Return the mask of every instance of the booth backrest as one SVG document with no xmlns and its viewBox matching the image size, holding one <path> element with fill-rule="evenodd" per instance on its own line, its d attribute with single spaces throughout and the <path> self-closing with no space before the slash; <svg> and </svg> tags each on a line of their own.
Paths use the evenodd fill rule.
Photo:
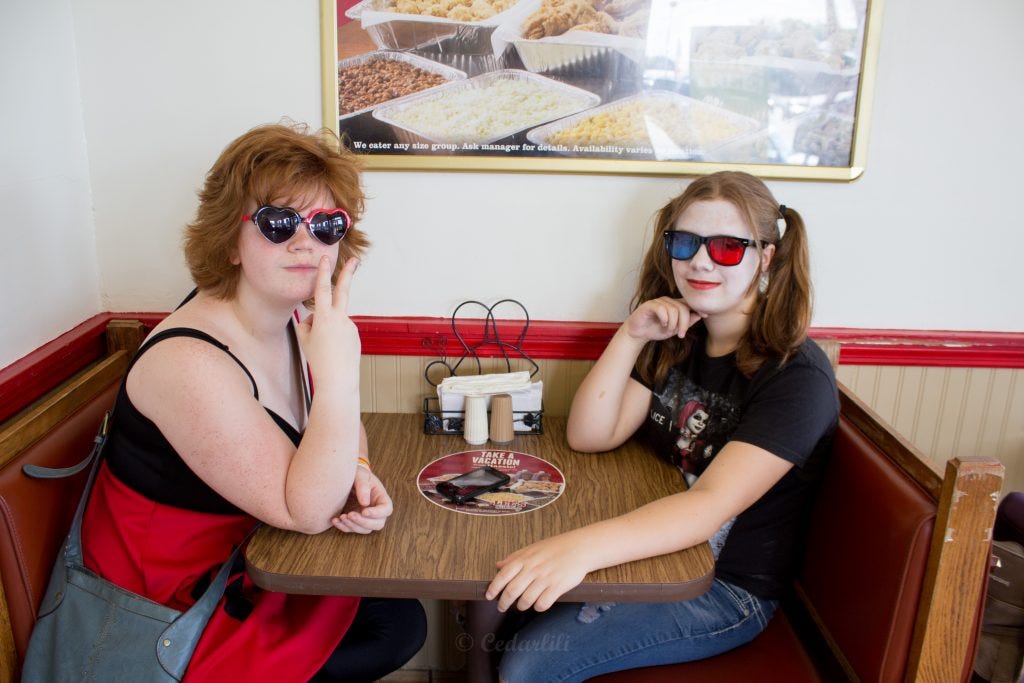
<svg viewBox="0 0 1024 683">
<path fill-rule="evenodd" d="M 845 658 L 847 666 L 863 681 L 900 681 L 904 676 L 937 510 L 936 501 L 845 418 L 841 417 L 832 453 L 813 514 L 804 563 L 795 586 L 804 603 L 812 607 L 819 624 Z"/>
<path fill-rule="evenodd" d="M 22 472 L 22 466 L 29 463 L 49 467 L 66 467 L 76 464 L 88 455 L 105 412 L 111 408 L 127 362 L 125 351 L 119 351 L 81 373 L 50 394 L 37 406 L 8 423 L 0 434 L 0 587 L 0 653 L 4 665 L 0 670 L 0 680 L 15 680 L 52 567 L 68 529 L 89 470 L 68 478 L 39 480 L 30 478 Z"/>
</svg>

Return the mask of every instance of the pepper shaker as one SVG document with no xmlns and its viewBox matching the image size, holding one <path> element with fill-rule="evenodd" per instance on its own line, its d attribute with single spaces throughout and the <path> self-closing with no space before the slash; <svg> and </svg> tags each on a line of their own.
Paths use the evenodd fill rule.
<svg viewBox="0 0 1024 683">
<path fill-rule="evenodd" d="M 508 394 L 498 394 L 491 397 L 490 410 L 490 440 L 496 444 L 507 444 L 512 442 L 514 435 L 512 396 Z"/>
</svg>

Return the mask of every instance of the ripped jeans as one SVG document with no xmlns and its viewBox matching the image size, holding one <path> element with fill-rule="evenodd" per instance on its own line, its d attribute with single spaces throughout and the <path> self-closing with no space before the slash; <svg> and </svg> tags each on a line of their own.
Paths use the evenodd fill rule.
<svg viewBox="0 0 1024 683">
<path fill-rule="evenodd" d="M 549 611 L 540 614 L 516 635 L 514 646 L 507 649 L 499 665 L 505 683 L 529 683 L 582 681 L 604 673 L 641 667 L 697 660 L 713 656 L 749 642 L 763 630 L 777 607 L 777 601 L 759 598 L 740 588 L 715 578 L 710 590 L 695 599 L 674 603 L 624 603 L 582 606 L 578 603 L 557 603 Z"/>
</svg>

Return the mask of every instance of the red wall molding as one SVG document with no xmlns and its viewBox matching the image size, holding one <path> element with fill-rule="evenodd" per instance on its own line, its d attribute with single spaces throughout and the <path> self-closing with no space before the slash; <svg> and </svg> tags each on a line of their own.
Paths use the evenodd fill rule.
<svg viewBox="0 0 1024 683">
<path fill-rule="evenodd" d="M 597 359 L 618 327 L 618 323 L 543 321 L 531 321 L 524 337 L 522 320 L 497 320 L 485 333 L 484 320 L 461 319 L 454 328 L 449 318 L 387 317 L 355 316 L 364 354 L 422 356 L 458 358 L 464 351 L 459 336 L 468 347 L 477 347 L 481 357 L 502 357 L 502 348 L 495 344 L 479 346 L 485 339 L 493 342 L 495 326 L 502 342 L 518 346 L 533 359 Z M 839 340 L 841 365 L 883 365 L 1004 368 L 1024 369 L 1024 333 L 813 328 L 810 333 L 817 338 Z M 115 319 L 135 319 L 151 327 L 164 318 L 167 313 L 100 313 L 0 371 L 0 421 L 6 419 L 105 353 L 103 331 L 108 322 Z M 515 351 L 505 348 L 512 357 Z"/>
<path fill-rule="evenodd" d="M 138 320 L 151 327 L 164 318 L 167 313 L 101 313 L 92 317 L 10 365 L 0 369 L 0 421 L 5 420 L 37 399 L 86 366 L 102 357 L 106 353 L 104 333 L 107 324 L 113 319 L 125 319 Z"/>
<path fill-rule="evenodd" d="M 841 346 L 840 363 L 848 365 L 868 365 L 1024 369 L 1024 333 L 923 330 L 882 330 L 847 328 L 823 328 L 812 328 L 811 334 L 817 338 L 838 340 Z"/>
<path fill-rule="evenodd" d="M 460 319 L 455 327 L 448 318 L 391 318 L 355 316 L 354 319 L 360 331 L 363 353 L 370 355 L 446 356 L 458 358 L 463 354 L 463 342 L 470 348 L 477 347 L 480 357 L 502 357 L 502 346 L 514 357 L 516 352 L 506 345 L 521 347 L 526 354 L 535 359 L 597 359 L 618 327 L 618 323 L 539 321 L 530 321 L 524 335 L 524 320 L 497 320 L 485 330 L 483 319 Z M 504 345 L 480 344 L 500 338 Z"/>
<path fill-rule="evenodd" d="M 822 339 L 835 339 L 841 343 L 840 363 L 850 365 L 892 365 L 960 367 L 1024 368 L 1024 333 L 894 330 L 885 330 L 817 327 L 811 329 L 811 336 Z M 442 351 L 457 358 L 463 349 L 449 318 L 390 318 L 356 317 L 365 355 L 383 355 L 440 356 Z M 597 359 L 618 327 L 620 323 L 540 321 L 531 321 L 522 348 L 534 359 Z M 460 320 L 455 328 L 470 348 L 484 341 L 483 320 Z M 500 321 L 496 322 L 502 341 L 516 344 L 523 327 L 522 321 Z M 484 357 L 501 357 L 501 351 L 495 344 L 479 347 L 478 354 Z"/>
<path fill-rule="evenodd" d="M 840 363 L 849 366 L 914 366 L 953 368 L 1024 368 L 1024 333 L 994 332 L 955 332 L 936 330 L 874 330 L 839 328 L 811 328 L 811 336 L 820 339 L 834 339 L 840 342 Z M 483 321 L 463 320 L 454 329 L 449 318 L 423 317 L 356 317 L 355 321 L 362 341 L 362 352 L 372 355 L 446 355 L 458 357 L 463 353 L 461 338 L 470 349 L 484 342 Z M 521 346 L 531 358 L 565 358 L 596 359 L 618 328 L 618 323 L 566 323 L 551 321 L 531 322 Z M 518 345 L 523 321 L 496 321 L 502 341 Z M 501 347 L 492 344 L 478 347 L 477 352 L 484 357 L 501 357 Z M 488 330 L 488 340 L 494 340 L 493 330 Z"/>
</svg>

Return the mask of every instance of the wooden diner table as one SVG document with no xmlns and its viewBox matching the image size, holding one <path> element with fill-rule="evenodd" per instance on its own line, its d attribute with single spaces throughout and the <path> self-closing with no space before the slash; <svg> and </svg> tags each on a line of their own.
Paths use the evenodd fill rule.
<svg viewBox="0 0 1024 683">
<path fill-rule="evenodd" d="M 684 488 L 680 473 L 633 441 L 604 454 L 581 454 L 569 448 L 565 439 L 565 418 L 543 417 L 544 434 L 516 435 L 512 444 L 469 446 L 461 436 L 424 434 L 422 414 L 363 414 L 374 472 L 384 482 L 396 508 L 383 530 L 369 535 L 347 534 L 331 529 L 315 536 L 264 526 L 256 532 L 245 552 L 249 575 L 262 588 L 286 593 L 484 601 L 484 591 L 496 572 L 495 563 L 517 549 L 541 539 L 623 513 Z M 427 500 L 417 486 L 417 475 L 426 464 L 449 453 L 481 449 L 522 452 L 546 460 L 560 469 L 566 479 L 562 496 L 540 509 L 508 515 L 472 515 L 447 509 Z M 561 596 L 563 601 L 648 602 L 685 600 L 706 592 L 713 579 L 713 558 L 707 542 L 686 550 L 591 572 L 580 585 Z M 479 637 L 488 610 L 494 611 L 493 602 L 470 603 L 470 633 Z M 470 651 L 470 669 L 481 666 Z"/>
<path fill-rule="evenodd" d="M 604 454 L 581 454 L 570 449 L 565 440 L 565 418 L 544 417 L 542 435 L 517 435 L 510 445 L 469 446 L 460 436 L 424 434 L 422 414 L 364 414 L 372 466 L 391 494 L 396 509 L 383 530 L 369 535 L 345 534 L 332 529 L 315 536 L 263 526 L 254 536 L 245 552 L 250 576 L 262 588 L 291 593 L 480 600 L 495 571 L 495 562 L 529 543 L 628 511 L 682 489 L 682 475 L 633 441 Z M 417 488 L 417 476 L 424 465 L 448 453 L 485 448 L 528 453 L 556 465 L 566 477 L 565 490 L 559 498 L 543 508 L 517 514 L 490 516 L 465 514 L 446 509 L 427 500 Z M 584 582 L 563 596 L 563 600 L 670 601 L 693 598 L 707 590 L 713 578 L 713 559 L 707 543 L 690 549 L 592 572 Z"/>
</svg>

